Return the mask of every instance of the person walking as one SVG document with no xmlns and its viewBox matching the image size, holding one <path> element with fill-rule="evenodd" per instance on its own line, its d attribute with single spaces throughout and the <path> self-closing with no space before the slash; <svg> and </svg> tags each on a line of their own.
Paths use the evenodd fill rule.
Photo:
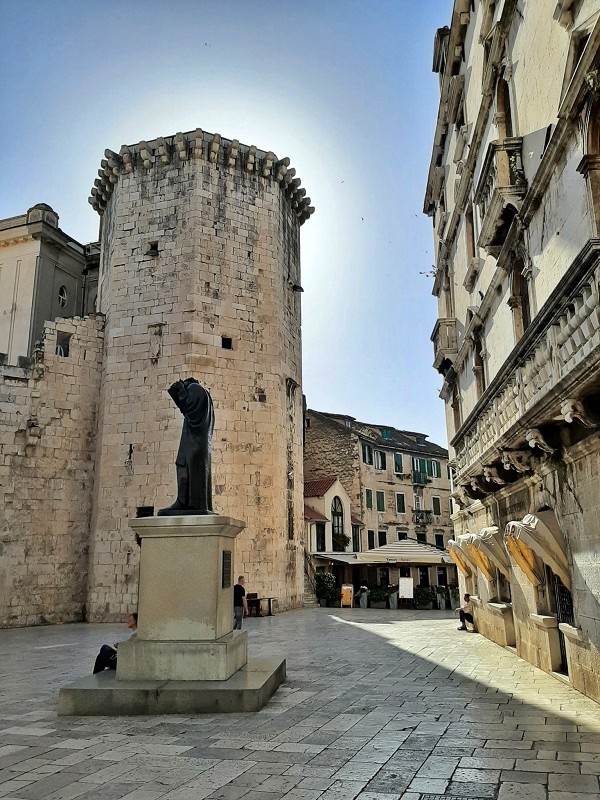
<svg viewBox="0 0 600 800">
<path fill-rule="evenodd" d="M 470 594 L 466 593 L 464 596 L 464 603 L 457 611 L 460 617 L 461 625 L 457 630 L 468 630 L 466 623 L 469 622 L 474 628 L 473 606 Z"/>
<path fill-rule="evenodd" d="M 248 615 L 248 611 L 245 588 L 244 587 L 244 576 L 239 576 L 238 581 L 234 586 L 234 621 L 233 630 L 241 630 L 243 617 Z"/>
</svg>

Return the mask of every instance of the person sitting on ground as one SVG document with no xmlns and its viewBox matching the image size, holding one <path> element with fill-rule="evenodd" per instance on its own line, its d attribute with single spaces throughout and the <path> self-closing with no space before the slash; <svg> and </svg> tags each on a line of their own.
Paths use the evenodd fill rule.
<svg viewBox="0 0 600 800">
<path fill-rule="evenodd" d="M 474 628 L 473 606 L 470 594 L 466 593 L 464 596 L 464 604 L 454 612 L 459 614 L 461 625 L 457 630 L 468 630 L 466 623 L 469 622 Z"/>
<path fill-rule="evenodd" d="M 112 647 L 106 644 L 102 646 L 94 664 L 93 675 L 108 669 L 116 670 L 117 662 L 117 654 L 118 642 Z M 137 626 L 138 614 L 135 612 L 128 616 L 127 626 L 131 631 L 128 640 L 134 638 L 137 633 Z"/>
</svg>

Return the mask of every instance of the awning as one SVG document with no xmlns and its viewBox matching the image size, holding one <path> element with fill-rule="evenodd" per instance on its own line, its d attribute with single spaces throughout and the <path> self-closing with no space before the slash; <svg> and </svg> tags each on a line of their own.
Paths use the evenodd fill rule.
<svg viewBox="0 0 600 800">
<path fill-rule="evenodd" d="M 447 553 L 431 545 L 408 538 L 357 554 L 357 562 L 363 563 L 413 564 L 418 565 L 449 564 L 451 560 Z"/>
<path fill-rule="evenodd" d="M 568 562 L 564 546 L 564 539 L 552 511 L 550 516 L 546 516 L 545 521 L 534 515 L 530 514 L 526 515 L 522 521 L 511 521 L 506 526 L 504 538 L 507 547 L 519 565 L 523 568 L 519 560 L 519 552 L 526 563 L 527 569 L 523 569 L 527 573 L 528 568 L 536 580 L 532 580 L 528 573 L 528 578 L 536 585 L 544 582 L 535 563 L 527 554 L 527 550 L 532 551 L 557 574 L 565 586 L 570 589 L 571 585 Z"/>
<path fill-rule="evenodd" d="M 466 553 L 458 542 L 452 539 L 447 542 L 447 548 L 448 554 L 464 577 L 469 577 L 472 572 L 476 572 L 476 564 L 472 562 L 470 556 Z"/>
<path fill-rule="evenodd" d="M 508 578 L 510 569 L 510 560 L 506 551 L 503 540 L 498 527 L 492 526 L 481 530 L 477 538 L 474 543 L 476 547 L 484 551 L 489 558 L 500 571 Z"/>
<path fill-rule="evenodd" d="M 486 552 L 480 549 L 480 536 L 477 534 L 466 534 L 458 537 L 457 541 L 463 550 L 467 552 L 472 561 L 483 574 L 488 581 L 495 581 L 494 567 Z"/>
</svg>

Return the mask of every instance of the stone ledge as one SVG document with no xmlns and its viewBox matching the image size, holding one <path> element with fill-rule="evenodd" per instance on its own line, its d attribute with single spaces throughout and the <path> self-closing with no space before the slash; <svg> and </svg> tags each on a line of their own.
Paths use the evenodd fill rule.
<svg viewBox="0 0 600 800">
<path fill-rule="evenodd" d="M 286 677 L 286 660 L 279 657 L 252 659 L 241 669 L 225 681 L 117 681 L 115 671 L 107 670 L 99 674 L 85 677 L 62 689 L 59 696 L 59 716 L 132 716 L 141 715 L 257 712 L 265 705 Z"/>
<path fill-rule="evenodd" d="M 560 631 L 564 634 L 566 638 L 572 641 L 580 642 L 584 643 L 586 639 L 581 629 L 577 628 L 566 623 L 560 623 L 558 626 Z"/>
<path fill-rule="evenodd" d="M 512 614 L 512 604 L 502 603 L 493 603 L 489 602 L 486 605 L 489 610 L 495 615 L 504 616 L 510 613 Z"/>
<path fill-rule="evenodd" d="M 530 618 L 535 625 L 539 628 L 544 629 L 552 629 L 558 627 L 558 621 L 556 617 L 557 616 L 547 615 L 530 614 Z"/>
</svg>

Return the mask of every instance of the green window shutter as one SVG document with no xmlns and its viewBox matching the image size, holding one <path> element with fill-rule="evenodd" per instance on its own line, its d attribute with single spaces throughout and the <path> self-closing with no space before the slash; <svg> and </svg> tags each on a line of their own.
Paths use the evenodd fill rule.
<svg viewBox="0 0 600 800">
<path fill-rule="evenodd" d="M 371 489 L 366 489 L 366 508 L 368 509 L 372 509 L 373 507 L 373 494 Z"/>
<path fill-rule="evenodd" d="M 395 474 L 403 474 L 403 463 L 402 454 L 398 453 L 394 453 L 394 470 Z"/>
<path fill-rule="evenodd" d="M 375 532 L 372 530 L 368 530 L 368 549 L 374 549 L 375 545 Z"/>
<path fill-rule="evenodd" d="M 383 491 L 376 491 L 377 512 L 381 512 L 385 511 L 385 495 Z"/>
<path fill-rule="evenodd" d="M 437 516 L 441 515 L 441 509 L 440 498 L 438 497 L 432 497 L 432 502 L 433 514 Z"/>
<path fill-rule="evenodd" d="M 397 492 L 396 497 L 396 509 L 397 513 L 405 513 L 405 495 Z"/>
</svg>

